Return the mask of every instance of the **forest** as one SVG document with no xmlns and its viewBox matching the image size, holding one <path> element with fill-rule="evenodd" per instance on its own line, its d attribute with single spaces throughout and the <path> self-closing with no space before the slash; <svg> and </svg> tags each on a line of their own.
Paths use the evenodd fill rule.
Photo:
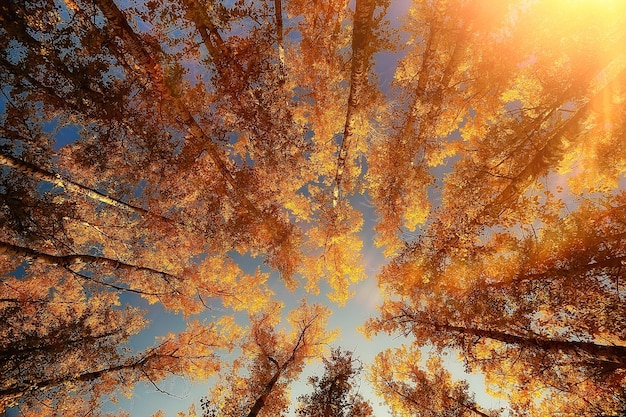
<svg viewBox="0 0 626 417">
<path fill-rule="evenodd" d="M 149 387 L 164 403 L 173 402 L 172 381 L 206 385 L 201 397 L 176 399 L 178 417 L 406 417 L 625 416 L 626 408 L 626 1 L 612 0 L 2 0 L 0 10 L 0 416 L 165 416 L 169 412 L 128 410 L 128 400 L 140 402 L 139 387 Z M 351 309 L 368 283 L 375 291 L 367 319 L 353 326 Z M 341 335 L 349 331 L 361 334 L 374 354 L 366 356 Z M 183 328 L 166 327 L 171 319 L 184 323 Z M 459 376 L 479 376 L 483 384 Z"/>
</svg>

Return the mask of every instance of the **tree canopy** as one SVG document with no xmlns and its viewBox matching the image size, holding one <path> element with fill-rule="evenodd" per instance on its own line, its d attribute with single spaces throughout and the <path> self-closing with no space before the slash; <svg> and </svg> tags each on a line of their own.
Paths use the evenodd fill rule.
<svg viewBox="0 0 626 417">
<path fill-rule="evenodd" d="M 106 405 L 146 382 L 167 396 L 163 383 L 174 375 L 195 382 L 215 381 L 200 404 L 204 416 L 373 415 L 372 405 L 382 401 L 391 415 L 473 416 L 526 415 L 606 416 L 626 413 L 626 110 L 626 3 L 620 0 L 411 0 L 314 0 L 7 0 L 0 3 L 0 409 L 23 415 L 106 415 Z M 361 366 L 358 353 L 333 347 L 339 332 L 327 324 L 366 279 L 376 280 L 382 300 L 360 331 L 376 341 L 377 356 Z M 503 400 L 502 410 L 479 403 L 485 393 L 445 369 L 447 355 L 456 355 L 467 371 L 483 376 L 488 393 Z M 183 331 L 166 330 L 150 344 L 136 342 L 153 326 L 148 318 L 158 308 L 187 322 Z M 293 400 L 290 389 L 306 380 L 305 368 L 316 360 L 324 364 L 323 374 L 309 377 L 308 392 Z M 379 274 L 368 276 L 366 249 L 376 247 L 385 256 Z M 367 383 L 379 398 L 365 398 L 353 389 Z"/>
</svg>

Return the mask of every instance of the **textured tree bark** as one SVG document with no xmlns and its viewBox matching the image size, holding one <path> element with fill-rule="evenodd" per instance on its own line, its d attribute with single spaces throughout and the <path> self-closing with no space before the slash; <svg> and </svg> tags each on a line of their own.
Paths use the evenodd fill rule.
<svg viewBox="0 0 626 417">
<path fill-rule="evenodd" d="M 102 339 L 117 335 L 119 331 L 113 332 L 108 332 L 98 335 L 92 335 L 71 339 L 65 339 L 52 343 L 48 342 L 47 339 L 40 338 L 36 339 L 31 338 L 27 340 L 27 347 L 19 347 L 13 345 L 6 349 L 0 350 L 0 358 L 2 361 L 11 360 L 18 358 L 28 359 L 28 355 L 38 352 L 54 353 L 64 349 L 68 349 L 80 344 L 93 344 Z M 32 346 L 35 342 L 40 342 L 41 345 Z"/>
<path fill-rule="evenodd" d="M 107 374 L 128 370 L 139 369 L 145 364 L 150 357 L 149 356 L 135 362 L 115 366 L 81 374 L 74 376 L 61 376 L 41 381 L 31 381 L 31 386 L 20 386 L 16 383 L 9 387 L 0 390 L 0 399 L 4 400 L 8 402 L 15 401 L 32 391 L 44 391 L 66 383 L 89 382 L 93 382 Z"/>
<path fill-rule="evenodd" d="M 438 331 L 451 332 L 459 334 L 476 336 L 499 341 L 504 343 L 526 347 L 533 349 L 540 349 L 548 352 L 557 353 L 576 354 L 584 353 L 593 359 L 605 362 L 610 362 L 615 364 L 620 368 L 626 368 L 626 346 L 612 345 L 602 345 L 591 342 L 555 340 L 536 337 L 528 337 L 516 335 L 500 331 L 488 330 L 483 329 L 425 322 L 421 323 L 418 320 L 418 324 L 424 324 L 432 327 Z"/>
<path fill-rule="evenodd" d="M 4 154 L 0 154 L 0 164 L 18 170 L 39 180 L 48 182 L 54 185 L 79 194 L 84 195 L 96 201 L 142 216 L 155 216 L 144 209 L 111 197 L 65 178 L 58 174 L 47 171 L 36 166 Z M 166 221 L 171 222 L 171 219 L 165 218 L 160 216 L 156 216 Z"/>
<path fill-rule="evenodd" d="M 276 33 L 276 41 L 278 49 L 279 69 L 279 80 L 281 87 L 285 82 L 285 55 L 284 48 L 283 29 L 282 8 L 282 4 L 281 0 L 274 0 L 275 17 Z"/>
<path fill-rule="evenodd" d="M 261 396 L 257 398 L 257 399 L 251 408 L 249 414 L 248 412 L 247 417 L 256 417 L 262 409 L 265 404 L 265 402 L 270 394 L 273 388 L 279 379 L 282 372 L 282 368 L 275 373 L 271 379 L 266 385 L 264 390 Z"/>
<path fill-rule="evenodd" d="M 80 264 L 93 263 L 102 265 L 115 270 L 132 271 L 140 271 L 147 272 L 161 276 L 169 282 L 172 280 L 180 280 L 180 278 L 174 275 L 148 267 L 139 266 L 126 263 L 105 257 L 83 254 L 61 255 L 53 255 L 5 242 L 0 242 L 0 255 L 11 256 L 20 256 L 51 265 L 55 265 L 69 267 L 74 264 Z"/>
<path fill-rule="evenodd" d="M 333 206 L 337 206 L 341 195 L 341 190 L 346 162 L 354 133 L 354 127 L 364 91 L 367 87 L 370 53 L 367 48 L 372 38 L 373 15 L 376 5 L 375 0 L 356 0 L 352 41 L 352 60 L 350 86 L 346 119 L 342 141 L 338 157 L 333 192 Z"/>
<path fill-rule="evenodd" d="M 514 277 L 509 281 L 487 283 L 482 285 L 489 288 L 505 288 L 518 283 L 573 277 L 580 274 L 584 274 L 588 272 L 605 268 L 619 268 L 626 265 L 626 255 L 622 255 L 598 260 L 594 262 L 574 266 L 570 268 L 552 269 L 542 273 L 523 273 Z"/>
</svg>

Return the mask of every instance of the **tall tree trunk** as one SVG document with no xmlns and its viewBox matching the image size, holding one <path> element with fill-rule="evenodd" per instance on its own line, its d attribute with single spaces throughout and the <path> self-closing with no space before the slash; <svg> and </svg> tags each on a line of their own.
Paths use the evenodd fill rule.
<svg viewBox="0 0 626 417">
<path fill-rule="evenodd" d="M 533 336 L 521 336 L 500 331 L 480 329 L 480 328 L 458 326 L 428 322 L 421 322 L 417 319 L 416 324 L 423 324 L 431 327 L 438 331 L 474 336 L 495 340 L 508 344 L 526 347 L 530 349 L 537 349 L 553 353 L 563 353 L 571 355 L 580 355 L 582 352 L 592 359 L 604 362 L 609 362 L 615 364 L 620 368 L 626 368 L 626 346 L 614 345 L 603 345 L 590 342 L 578 341 L 556 340 Z"/>
<path fill-rule="evenodd" d="M 252 106 L 260 119 L 271 123 L 274 117 L 265 105 L 261 103 L 249 85 L 246 72 L 221 36 L 218 29 L 212 22 L 204 6 L 196 0 L 184 0 L 187 14 L 194 24 L 214 64 L 221 79 L 227 84 L 229 80 L 235 79 L 243 83 L 241 91 L 231 95 L 235 104 L 235 111 L 245 114 L 245 109 Z M 282 16 L 276 15 L 277 35 L 277 40 L 279 52 L 279 85 L 284 85 L 284 54 L 282 28 Z M 275 0 L 275 13 L 282 13 L 281 9 L 280 0 Z"/>
<path fill-rule="evenodd" d="M 78 96 L 64 96 L 56 89 L 44 84 L 33 76 L 27 68 L 13 64 L 4 57 L 0 55 L 0 65 L 4 67 L 7 71 L 20 80 L 21 85 L 28 84 L 34 92 L 38 94 L 45 95 L 45 101 L 60 109 L 68 109 L 77 114 L 84 110 L 84 105 L 78 104 Z"/>
<path fill-rule="evenodd" d="M 276 31 L 276 41 L 278 50 L 279 70 L 279 83 L 282 87 L 285 82 L 285 55 L 284 48 L 283 29 L 282 6 L 281 0 L 274 0 L 275 21 Z"/>
<path fill-rule="evenodd" d="M 196 0 L 183 0 L 188 16 L 193 22 L 202 39 L 203 42 L 221 78 L 229 78 L 233 76 L 228 71 L 235 72 L 236 77 L 245 81 L 244 71 L 235 58 L 216 27 L 209 16 L 205 7 Z M 210 3 L 207 7 L 211 7 Z"/>
<path fill-rule="evenodd" d="M 428 69 L 431 63 L 435 50 L 433 46 L 434 41 L 439 31 L 431 25 L 429 28 L 429 35 L 427 40 L 425 41 L 424 52 L 422 56 L 422 63 L 419 72 L 417 85 L 415 89 L 414 97 L 409 106 L 406 120 L 404 121 L 400 136 L 400 142 L 403 143 L 408 141 L 413 134 L 414 127 L 417 122 L 417 117 L 415 109 L 418 109 L 420 103 L 424 100 L 424 96 L 428 79 Z"/>
<path fill-rule="evenodd" d="M 34 165 L 17 159 L 11 156 L 0 153 L 0 164 L 20 171 L 33 177 L 38 180 L 47 182 L 72 192 L 86 196 L 94 200 L 120 209 L 141 216 L 157 217 L 168 222 L 172 222 L 171 219 L 153 214 L 144 209 L 111 197 L 63 177 L 59 174 L 47 171 Z"/>
<path fill-rule="evenodd" d="M 138 271 L 151 273 L 161 277 L 169 283 L 181 280 L 181 278 L 175 275 L 148 267 L 134 265 L 116 260 L 100 256 L 82 254 L 60 255 L 53 255 L 5 242 L 0 241 L 0 255 L 11 256 L 20 256 L 51 265 L 55 265 L 65 267 L 69 267 L 75 264 L 83 264 L 92 263 L 102 265 L 114 270 L 119 270 L 131 272 L 136 272 Z"/>
<path fill-rule="evenodd" d="M 88 187 L 66 178 L 57 173 L 51 172 L 34 165 L 5 154 L 0 153 L 0 164 L 19 171 L 32 177 L 40 181 L 44 181 L 56 186 L 77 194 L 83 195 L 96 201 L 132 214 L 159 222 L 165 223 L 174 227 L 178 227 L 184 230 L 197 233 L 205 233 L 205 231 L 199 229 L 197 225 L 173 219 L 153 212 L 140 207 L 106 195 L 92 188 Z"/>
<path fill-rule="evenodd" d="M 84 373 L 77 375 L 65 375 L 40 381 L 29 381 L 31 385 L 25 386 L 15 382 L 11 386 L 5 387 L 0 389 L 0 399 L 10 403 L 17 400 L 32 391 L 44 391 L 68 383 L 93 382 L 108 374 L 127 370 L 140 369 L 152 356 L 146 356 L 140 360 L 130 363 L 122 364 L 94 371 Z"/>
<path fill-rule="evenodd" d="M 13 344 L 4 349 L 0 350 L 0 360 L 4 362 L 16 360 L 28 360 L 30 355 L 40 352 L 44 352 L 48 354 L 54 354 L 64 350 L 68 350 L 73 347 L 75 348 L 80 345 L 90 344 L 94 344 L 100 340 L 122 333 L 123 328 L 118 330 L 104 333 L 97 335 L 90 335 L 71 339 L 58 339 L 54 342 L 49 342 L 49 335 L 44 338 L 30 338 L 26 340 L 26 347 L 20 347 L 16 345 L 24 340 L 13 342 Z M 32 346 L 36 343 L 42 343 L 39 345 Z"/>
<path fill-rule="evenodd" d="M 282 368 L 280 368 L 272 377 L 268 383 L 265 386 L 263 393 L 257 399 L 251 408 L 246 417 L 256 417 L 263 407 L 267 399 L 280 377 L 282 373 Z"/>
<path fill-rule="evenodd" d="M 341 195 L 341 190 L 346 162 L 353 136 L 357 116 L 361 108 L 364 91 L 367 87 L 368 74 L 370 65 L 370 58 L 371 52 L 368 47 L 372 39 L 373 16 L 376 5 L 375 0 L 356 0 L 352 41 L 352 60 L 350 86 L 346 118 L 341 146 L 339 152 L 333 190 L 333 206 L 337 206 Z"/>
</svg>

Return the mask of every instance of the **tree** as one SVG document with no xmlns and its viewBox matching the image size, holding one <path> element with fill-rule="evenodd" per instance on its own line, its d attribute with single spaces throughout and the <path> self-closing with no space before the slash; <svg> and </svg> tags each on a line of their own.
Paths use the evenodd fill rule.
<svg viewBox="0 0 626 417">
<path fill-rule="evenodd" d="M 288 238 L 287 234 L 293 231 L 273 215 L 271 211 L 265 212 L 254 204 L 252 199 L 247 192 L 248 187 L 252 184 L 251 177 L 244 175 L 242 180 L 238 180 L 237 175 L 232 173 L 222 155 L 222 151 L 207 134 L 195 118 L 185 102 L 178 93 L 174 93 L 169 86 L 166 71 L 152 54 L 164 53 L 157 48 L 153 51 L 145 45 L 140 35 L 134 32 L 122 11 L 111 1 L 98 1 L 98 6 L 110 24 L 108 28 L 111 35 L 123 41 L 127 49 L 142 65 L 155 89 L 160 93 L 166 102 L 172 106 L 175 113 L 185 129 L 191 134 L 188 139 L 186 148 L 182 150 L 184 160 L 194 159 L 204 153 L 208 155 L 231 193 L 236 200 L 236 204 L 240 206 L 257 222 L 257 226 L 265 229 L 258 233 L 249 235 L 252 245 L 258 244 L 262 247 L 268 247 L 268 242 L 253 242 L 260 238 L 269 237 L 270 241 L 284 243 Z M 191 16 L 198 18 L 198 13 L 195 13 L 197 5 L 189 3 L 187 7 Z M 276 249 L 280 249 L 279 245 L 269 245 Z M 293 271 L 284 271 L 289 273 L 287 279 Z M 280 262 L 280 257 L 274 261 Z M 254 227 L 251 223 L 247 227 Z M 200 24 L 196 21 L 196 27 Z M 272 264 L 272 258 L 268 261 Z"/>
<path fill-rule="evenodd" d="M 515 2 L 500 2 L 496 5 L 478 1 L 462 1 L 418 1 L 413 3 L 403 27 L 409 38 L 404 49 L 405 55 L 398 63 L 391 88 L 393 93 L 386 105 L 385 116 L 381 122 L 381 131 L 385 133 L 376 137 L 368 150 L 368 190 L 379 216 L 375 229 L 377 233 L 377 245 L 386 247 L 386 253 L 391 255 L 403 246 L 399 236 L 403 230 L 414 232 L 417 226 L 424 224 L 431 209 L 429 189 L 434 179 L 431 168 L 442 165 L 446 159 L 457 152 L 453 132 L 461 126 L 489 119 L 500 104 L 498 98 L 509 82 L 509 74 L 514 74 L 511 60 L 504 55 L 498 55 L 498 63 L 491 62 L 494 48 L 500 52 L 510 40 L 505 37 L 494 40 L 494 33 L 511 30 L 505 16 L 518 6 Z M 489 50 L 483 50 L 483 45 L 489 45 Z"/>
<path fill-rule="evenodd" d="M 353 259 L 359 259 L 362 242 L 358 235 L 362 225 L 362 217 L 352 206 L 347 197 L 357 192 L 361 168 L 356 162 L 364 153 L 369 135 L 371 117 L 380 95 L 372 82 L 371 66 L 372 56 L 385 45 L 376 37 L 383 28 L 382 20 L 387 6 L 386 2 L 360 1 L 355 4 L 351 42 L 351 60 L 345 117 L 343 126 L 337 124 L 337 102 L 327 102 L 327 95 L 337 96 L 337 88 L 345 71 L 333 72 L 333 66 L 341 63 L 342 58 L 339 49 L 342 43 L 328 45 L 320 37 L 326 36 L 323 29 L 328 29 L 339 42 L 343 34 L 341 20 L 343 14 L 332 4 L 314 12 L 312 17 L 306 10 L 305 16 L 313 21 L 313 27 L 304 29 L 307 44 L 311 43 L 312 50 L 302 50 L 305 62 L 319 61 L 319 57 L 311 54 L 316 50 L 325 58 L 323 63 L 314 66 L 320 69 L 299 79 L 307 86 L 314 80 L 324 82 L 324 86 L 311 92 L 312 106 L 305 105 L 303 110 L 309 112 L 314 135 L 312 139 L 317 145 L 317 155 L 312 155 L 313 169 L 324 172 L 326 177 L 319 186 L 312 185 L 307 188 L 315 204 L 311 206 L 316 222 L 310 227 L 305 244 L 311 256 L 305 261 L 302 275 L 307 279 L 307 288 L 315 290 L 324 276 L 334 291 L 328 297 L 342 305 L 350 296 L 348 289 L 350 282 L 358 282 L 364 278 L 363 268 Z M 342 137 L 336 151 L 330 146 L 338 136 Z M 374 12 L 380 6 L 379 15 Z M 333 189 L 328 196 L 329 185 Z M 328 164 L 335 159 L 337 164 Z"/>
<path fill-rule="evenodd" d="M 342 350 L 339 348 L 331 350 L 330 356 L 322 358 L 324 366 L 324 373 L 321 377 L 317 376 L 310 377 L 308 382 L 313 388 L 313 392 L 303 395 L 298 398 L 299 405 L 296 412 L 298 416 L 307 417 L 326 417 L 330 416 L 347 417 L 361 417 L 373 415 L 371 405 L 358 392 L 354 385 L 362 369 L 361 365 L 352 356 L 352 352 Z"/>
<path fill-rule="evenodd" d="M 191 210 L 181 216 L 170 202 L 197 204 L 201 201 L 188 194 L 182 199 L 169 200 L 154 178 L 180 163 L 173 153 L 178 143 L 176 121 L 160 117 L 163 99 L 154 100 L 155 91 L 145 87 L 151 81 L 163 89 L 155 93 L 172 97 L 172 67 L 157 73 L 143 40 L 137 40 L 115 13 L 115 5 L 103 1 L 104 10 L 69 1 L 65 4 L 3 3 L 3 52 L 1 61 L 5 110 L 2 120 L 2 232 L 2 263 L 15 278 L 2 278 L 2 287 L 8 289 L 2 303 L 3 316 L 11 326 L 2 330 L 6 363 L 2 378 L 2 407 L 18 404 L 22 413 L 47 407 L 50 413 L 71 414 L 74 406 L 95 410 L 103 397 L 119 390 L 129 392 L 137 381 L 157 382 L 169 374 L 201 378 L 213 372 L 219 362 L 208 351 L 216 324 L 191 325 L 189 333 L 181 333 L 144 352 L 122 354 L 129 336 L 143 329 L 146 324 L 137 308 L 114 308 L 123 293 L 135 293 L 170 310 L 188 315 L 206 309 L 215 298 L 225 307 L 258 309 L 267 299 L 264 274 L 245 275 L 229 258 L 219 256 L 232 239 L 219 240 L 229 225 L 213 221 L 210 214 L 205 222 L 190 221 Z M 80 140 L 55 153 L 54 130 L 75 125 Z M 132 56 L 152 65 L 151 80 L 129 61 Z M 106 12 L 118 31 L 94 24 L 94 17 Z M 115 37 L 135 41 L 128 50 L 120 47 Z M 40 315 L 27 318 L 35 306 L 42 308 Z M 18 268 L 22 261 L 33 264 L 22 273 Z M 216 212 L 202 201 L 199 211 Z M 156 167 L 145 177 L 141 166 Z M 46 126 L 53 120 L 56 127 L 51 133 Z M 34 290 L 38 298 L 23 301 Z M 142 181 L 152 182 L 142 194 Z M 62 14 L 76 22 L 68 25 Z M 184 348 L 171 345 L 181 342 Z"/>
<path fill-rule="evenodd" d="M 214 351 L 232 348 L 232 340 L 237 337 L 238 328 L 226 318 L 217 323 L 190 322 L 186 331 L 165 337 L 156 345 L 141 352 L 133 352 L 127 345 L 128 338 L 145 327 L 146 322 L 137 308 L 121 308 L 116 293 L 91 291 L 89 285 L 76 285 L 76 280 L 55 270 L 46 271 L 47 281 L 38 278 L 45 266 L 38 263 L 30 266 L 27 277 L 2 280 L 3 296 L 0 302 L 0 313 L 2 317 L 0 355 L 2 359 L 2 378 L 0 382 L 0 404 L 3 409 L 19 404 L 22 413 L 45 413 L 49 415 L 64 415 L 76 411 L 77 407 L 97 408 L 103 396 L 109 396 L 120 390 L 127 395 L 132 392 L 133 385 L 140 381 L 156 384 L 170 374 L 191 378 L 204 378 L 220 367 Z"/>
<path fill-rule="evenodd" d="M 367 90 L 368 77 L 370 70 L 370 62 L 372 54 L 375 50 L 372 44 L 374 40 L 373 33 L 374 12 L 377 5 L 375 0 L 364 0 L 356 3 L 355 7 L 352 40 L 352 51 L 350 81 L 350 90 L 348 98 L 346 120 L 341 145 L 339 151 L 333 191 L 333 207 L 337 206 L 340 197 L 343 182 L 347 182 L 344 176 L 350 147 L 355 147 L 352 143 L 354 139 L 358 113 L 363 111 L 367 108 L 365 95 Z"/>
<path fill-rule="evenodd" d="M 371 330 L 398 331 L 415 335 L 419 345 L 432 344 L 436 349 L 453 348 L 460 351 L 468 368 L 484 371 L 491 387 L 509 400 L 515 410 L 522 414 L 539 407 L 536 412 L 573 412 L 586 415 L 615 412 L 622 402 L 614 394 L 623 383 L 626 352 L 624 341 L 624 306 L 620 299 L 619 282 L 622 276 L 623 236 L 621 216 L 624 195 L 620 195 L 594 203 L 582 203 L 576 212 L 543 229 L 538 237 L 515 238 L 509 235 L 495 234 L 469 259 L 455 260 L 444 270 L 424 269 L 416 264 L 390 268 L 386 271 L 396 277 L 414 273 L 411 287 L 395 286 L 406 294 L 404 301 L 386 302 L 379 318 L 370 322 Z"/>
<path fill-rule="evenodd" d="M 429 231 L 420 242 L 410 246 L 404 252 L 421 251 L 437 252 L 437 262 L 443 262 L 452 251 L 462 252 L 471 250 L 471 246 L 480 239 L 480 235 L 498 226 L 509 228 L 516 224 L 527 225 L 542 211 L 538 195 L 546 191 L 541 179 L 551 174 L 563 175 L 573 160 L 580 160 L 581 165 L 588 165 L 581 147 L 595 148 L 595 137 L 605 137 L 601 142 L 618 140 L 619 133 L 614 129 L 623 122 L 619 111 L 611 103 L 623 94 L 624 68 L 615 64 L 622 36 L 617 21 L 604 18 L 608 12 L 600 8 L 591 13 L 585 24 L 579 16 L 581 11 L 574 8 L 565 15 L 560 15 L 557 9 L 527 9 L 513 33 L 517 36 L 508 40 L 513 44 L 521 43 L 521 55 L 514 58 L 521 62 L 529 55 L 533 56 L 533 64 L 526 65 L 506 87 L 500 96 L 501 102 L 488 113 L 493 119 L 489 122 L 473 119 L 462 128 L 463 141 L 458 152 L 459 159 L 441 190 L 441 205 L 427 220 Z M 552 16 L 573 34 L 589 22 L 595 29 L 604 33 L 606 38 L 587 37 L 580 50 L 562 45 L 554 45 L 546 41 L 547 33 L 537 33 L 536 45 L 545 43 L 551 47 L 538 50 L 530 42 L 525 25 L 536 27 Z M 586 63 L 580 54 L 583 50 L 594 51 L 598 58 L 593 64 Z M 558 60 L 560 71 L 551 72 L 556 68 L 547 63 Z M 604 124 L 598 121 L 607 118 L 617 123 Z M 584 125 L 595 126 L 588 132 L 583 129 Z M 591 182 L 594 175 L 586 175 Z"/>
<path fill-rule="evenodd" d="M 34 263 L 24 279 L 37 285 L 50 273 L 73 285 L 59 288 L 72 294 L 83 286 L 94 296 L 118 300 L 121 293 L 135 293 L 170 310 L 188 315 L 201 311 L 213 297 L 226 307 L 257 311 L 267 299 L 264 274 L 246 275 L 230 260 L 227 251 L 266 255 L 270 265 L 280 269 L 288 283 L 300 264 L 300 233 L 289 221 L 290 212 L 302 216 L 294 195 L 309 179 L 310 170 L 304 171 L 304 152 L 312 151 L 299 125 L 292 120 L 293 103 L 284 81 L 272 75 L 277 67 L 286 72 L 285 56 L 266 52 L 275 43 L 284 50 L 281 2 L 274 2 L 275 28 L 262 23 L 268 10 L 264 5 L 233 5 L 230 9 L 217 2 L 189 1 L 177 6 L 165 1 L 123 8 L 109 0 L 90 2 L 69 0 L 62 2 L 11 2 L 2 5 L 2 58 L 0 64 L 6 102 L 2 126 L 3 231 L 1 249 L 6 258 L 15 257 Z M 189 62 L 204 55 L 208 77 L 189 80 Z M 76 131 L 77 139 L 61 148 L 55 142 L 59 131 L 68 128 Z M 245 21 L 249 36 L 233 36 L 229 28 Z M 343 301 L 347 296 L 346 281 L 333 279 L 333 285 Z M 167 31 L 174 25 L 189 35 L 186 39 L 169 37 Z M 147 32 L 136 19 L 155 23 Z M 346 257 L 335 245 L 333 258 Z M 225 137 L 233 133 L 238 138 L 233 144 Z M 303 171 L 303 176 L 292 175 L 294 169 Z"/>
<path fill-rule="evenodd" d="M 290 383 L 297 379 L 306 364 L 324 351 L 326 344 L 334 337 L 333 333 L 326 330 L 326 321 L 330 310 L 320 305 L 309 305 L 302 301 L 300 306 L 291 312 L 286 320 L 293 326 L 290 333 L 276 329 L 280 316 L 280 305 L 274 304 L 268 309 L 252 317 L 249 332 L 241 347 L 244 358 L 235 361 L 233 366 L 212 389 L 209 395 L 203 402 L 204 415 L 208 417 L 261 416 L 281 416 L 290 404 L 287 396 Z M 241 372 L 242 366 L 245 372 Z"/>
<path fill-rule="evenodd" d="M 450 374 L 443 366 L 441 359 L 437 357 L 430 357 L 423 367 L 420 351 L 412 347 L 404 346 L 400 348 L 386 350 L 378 354 L 374 361 L 370 374 L 374 387 L 383 398 L 394 414 L 400 416 L 448 417 L 475 416 L 487 417 L 499 415 L 496 411 L 482 410 L 475 401 L 466 381 L 453 381 Z"/>
<path fill-rule="evenodd" d="M 511 62 L 524 62 L 510 77 L 500 78 L 500 65 L 476 75 L 502 89 L 498 101 L 491 102 L 482 115 L 468 115 L 460 131 L 460 142 L 449 149 L 458 158 L 433 193 L 441 198 L 438 207 L 426 214 L 419 238 L 406 243 L 378 277 L 388 297 L 378 318 L 369 322 L 370 330 L 414 334 L 417 345 L 458 349 L 468 368 L 482 371 L 494 390 L 508 399 L 516 413 L 594 415 L 600 413 L 613 413 L 622 406 L 616 394 L 623 383 L 623 308 L 614 279 L 621 276 L 620 215 L 615 211 L 623 197 L 615 180 L 601 183 L 601 178 L 613 178 L 617 171 L 601 168 L 581 176 L 567 173 L 572 166 L 589 167 L 585 150 L 618 140 L 624 114 L 613 105 L 623 97 L 624 67 L 616 62 L 623 33 L 618 27 L 621 18 L 610 18 L 611 6 L 586 10 L 588 16 L 577 6 L 560 15 L 561 9 L 544 5 L 519 10 L 514 24 L 495 42 L 497 46 L 508 44 L 519 46 Z M 546 19 L 557 23 L 567 35 L 560 44 L 552 42 L 549 31 L 530 31 Z M 569 45 L 586 23 L 597 36 L 584 37 L 576 50 Z M 582 58 L 582 50 L 598 55 L 593 64 Z M 480 46 L 472 46 L 472 56 L 480 56 Z M 590 203 L 589 193 L 603 195 Z M 432 15 L 433 8 L 425 8 L 425 16 Z M 454 111 L 465 111 L 460 102 Z"/>
<path fill-rule="evenodd" d="M 32 65 L 36 70 L 30 74 L 16 73 L 19 68 L 7 64 L 6 68 L 10 83 L 20 87 L 10 91 L 16 98 L 23 90 L 39 99 L 39 93 L 47 82 L 46 74 L 55 74 L 80 90 L 82 77 L 104 78 L 100 91 L 110 91 L 110 83 L 128 83 L 115 98 L 118 102 L 112 103 L 93 98 L 94 105 L 125 110 L 110 116 L 101 107 L 89 113 L 65 103 L 63 97 L 51 98 L 45 95 L 40 99 L 50 108 L 44 115 L 57 112 L 63 123 L 77 120 L 85 126 L 78 132 L 85 138 L 64 149 L 61 162 L 63 168 L 75 173 L 81 168 L 95 170 L 88 180 L 95 189 L 94 179 L 109 188 L 109 195 L 123 192 L 124 200 L 141 198 L 140 206 L 152 205 L 152 211 L 163 213 L 184 202 L 193 208 L 177 212 L 193 216 L 200 203 L 210 216 L 199 226 L 211 243 L 220 242 L 241 247 L 243 251 L 250 249 L 264 252 L 270 247 L 272 262 L 284 262 L 284 271 L 288 279 L 294 270 L 293 263 L 297 264 L 297 242 L 293 242 L 293 229 L 283 220 L 276 217 L 271 203 L 262 207 L 254 205 L 252 200 L 265 201 L 251 196 L 256 176 L 249 175 L 245 166 L 236 170 L 219 141 L 225 134 L 223 129 L 213 129 L 211 114 L 204 114 L 196 120 L 197 107 L 211 99 L 199 88 L 186 88 L 182 81 L 174 88 L 175 73 L 185 72 L 174 64 L 180 53 L 167 51 L 130 27 L 123 12 L 113 2 L 99 2 L 97 8 L 77 2 L 69 2 L 70 11 L 81 24 L 76 27 L 77 37 L 68 39 L 67 29 L 61 29 L 51 21 L 46 36 L 53 38 L 52 45 L 64 43 L 79 50 L 73 58 L 91 63 L 94 54 L 98 55 L 98 71 L 117 66 L 120 79 L 109 80 L 100 74 L 81 73 L 79 69 L 69 71 L 62 57 L 65 51 L 52 50 L 49 58 L 42 59 L 35 50 L 28 53 L 25 64 L 32 55 L 36 60 Z M 37 38 L 27 34 L 38 29 L 28 27 L 26 15 L 38 12 L 37 7 L 27 5 L 11 7 L 12 19 L 22 25 L 9 25 L 8 33 L 31 49 L 40 47 Z M 222 181 L 199 181 L 201 190 L 193 190 L 189 184 L 181 188 L 179 181 L 188 181 L 191 167 L 206 172 L 208 178 L 215 172 Z M 92 36 L 101 41 L 107 48 L 97 52 L 82 45 L 93 41 Z M 100 13 L 109 24 L 95 29 L 91 17 Z M 266 169 L 274 169 L 278 166 L 265 154 Z M 162 106 L 171 106 L 175 113 L 163 117 Z M 230 221 L 222 210 L 243 214 Z M 138 168 L 143 164 L 154 168 L 138 174 Z M 183 143 L 182 153 L 173 159 L 174 150 Z M 224 208 L 224 201 L 215 203 L 225 195 L 229 196 Z M 126 190 L 110 189 L 124 183 Z M 267 238 L 275 243 L 268 245 L 262 241 Z M 127 187 L 132 184 L 143 189 L 140 194 L 135 187 Z M 291 253 L 278 255 L 283 249 Z M 278 150 L 285 146 L 271 145 Z M 294 160 L 285 158 L 284 164 Z M 203 188 L 210 192 L 199 193 Z M 182 218 L 184 224 L 192 223 Z M 257 226 L 263 229 L 255 233 Z M 280 126 L 291 126 L 286 122 Z"/>
<path fill-rule="evenodd" d="M 86 371 L 94 367 L 114 363 L 120 359 L 118 347 L 124 344 L 131 335 L 141 330 L 145 325 L 145 321 L 136 309 L 121 309 L 113 307 L 117 300 L 113 294 L 99 294 L 89 297 L 74 288 L 71 281 L 50 273 L 47 287 L 34 280 L 6 280 L 2 282 L 3 296 L 0 305 L 2 342 L 0 355 L 2 364 L 2 380 L 0 391 L 0 404 L 2 408 L 24 403 L 35 405 L 37 399 L 52 398 L 51 390 L 61 391 L 71 389 L 63 384 L 78 370 Z M 60 379 L 55 383 L 50 381 L 56 377 Z"/>
</svg>

